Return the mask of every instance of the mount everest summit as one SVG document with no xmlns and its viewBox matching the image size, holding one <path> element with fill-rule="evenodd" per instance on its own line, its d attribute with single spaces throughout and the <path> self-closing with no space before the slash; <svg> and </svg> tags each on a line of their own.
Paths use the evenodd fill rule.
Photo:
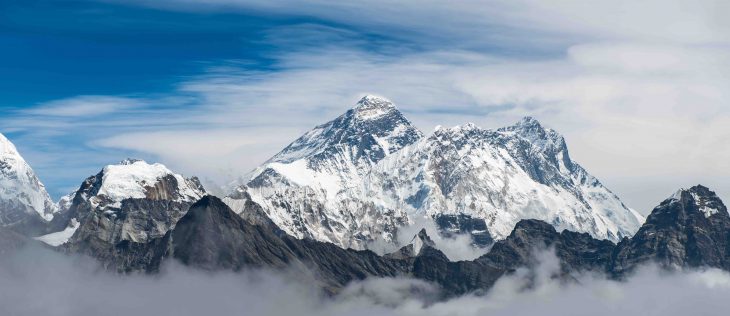
<svg viewBox="0 0 730 316">
<path fill-rule="evenodd" d="M 545 128 L 536 120 L 528 117 L 514 125 L 494 130 L 483 129 L 471 124 L 449 128 L 437 128 L 432 135 L 426 136 L 412 125 L 389 100 L 373 96 L 365 96 L 351 109 L 334 120 L 316 127 L 295 141 L 256 170 L 248 183 L 239 187 L 225 201 L 236 211 L 242 200 L 250 199 L 259 204 L 274 223 L 293 236 L 334 243 L 342 247 L 367 248 L 368 243 L 378 240 L 395 241 L 398 228 L 415 222 L 424 217 L 435 220 L 446 234 L 463 232 L 473 234 L 477 245 L 505 238 L 519 220 L 531 218 L 544 220 L 557 228 L 589 233 L 596 238 L 617 241 L 634 233 L 643 221 L 643 217 L 623 204 L 619 198 L 570 158 L 564 138 L 553 130 Z"/>
</svg>

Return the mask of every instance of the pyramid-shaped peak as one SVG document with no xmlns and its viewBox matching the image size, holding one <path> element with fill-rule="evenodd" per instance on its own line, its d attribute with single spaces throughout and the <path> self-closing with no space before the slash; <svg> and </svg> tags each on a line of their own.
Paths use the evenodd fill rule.
<svg viewBox="0 0 730 316">
<path fill-rule="evenodd" d="M 394 107 L 393 103 L 389 100 L 383 97 L 378 96 L 369 94 L 362 97 L 356 104 L 356 108 L 367 107 Z"/>
<path fill-rule="evenodd" d="M 372 95 L 367 95 L 360 99 L 353 109 L 357 118 L 366 120 L 369 119 L 375 119 L 385 115 L 392 112 L 396 110 L 395 105 L 390 101 L 384 98 Z"/>
<path fill-rule="evenodd" d="M 509 126 L 504 127 L 499 129 L 501 131 L 506 131 L 517 132 L 521 134 L 545 134 L 546 130 L 540 122 L 535 118 L 531 116 L 526 116 L 514 124 Z"/>
<path fill-rule="evenodd" d="M 415 239 L 417 238 L 427 243 L 432 245 L 434 242 L 432 241 L 425 228 L 422 228 L 414 238 Z"/>
<path fill-rule="evenodd" d="M 535 127 L 540 127 L 542 126 L 540 122 L 535 118 L 531 116 L 524 116 L 520 121 L 515 124 L 516 126 Z"/>
<path fill-rule="evenodd" d="M 426 229 L 423 228 L 414 236 L 410 243 L 413 247 L 414 254 L 418 254 L 424 246 L 435 247 L 435 243 L 434 242 L 427 233 Z"/>
<path fill-rule="evenodd" d="M 526 116 L 513 125 L 498 129 L 499 132 L 513 134 L 528 140 L 535 145 L 543 149 L 550 149 L 555 146 L 559 149 L 566 149 L 565 141 L 562 135 L 552 129 L 546 128 L 535 118 L 531 116 Z"/>
</svg>

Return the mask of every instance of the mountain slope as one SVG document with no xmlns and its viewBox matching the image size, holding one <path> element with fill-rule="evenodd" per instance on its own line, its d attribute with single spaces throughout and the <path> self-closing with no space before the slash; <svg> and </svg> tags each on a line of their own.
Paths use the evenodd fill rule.
<svg viewBox="0 0 730 316">
<path fill-rule="evenodd" d="M 450 128 L 439 128 L 430 136 L 381 161 L 366 181 L 367 191 L 380 195 L 372 199 L 379 207 L 404 209 L 413 216 L 420 214 L 436 218 L 446 215 L 468 216 L 485 220 L 490 235 L 495 239 L 504 239 L 519 220 L 535 218 L 548 222 L 557 228 L 589 233 L 597 238 L 617 241 L 636 232 L 644 218 L 628 208 L 610 191 L 570 158 L 564 138 L 552 130 L 543 128 L 536 120 L 528 117 L 514 125 L 496 130 L 482 129 L 472 124 Z"/>
<path fill-rule="evenodd" d="M 288 233 L 298 238 L 308 238 L 335 243 L 343 247 L 363 248 L 367 242 L 377 238 L 392 240 L 397 227 L 407 224 L 407 215 L 396 209 L 377 209 L 362 196 L 362 181 L 374 164 L 386 157 L 419 140 L 423 135 L 387 100 L 372 96 L 366 96 L 359 101 L 356 106 L 334 120 L 315 128 L 295 141 L 255 171 L 250 181 L 244 186 L 238 188 L 230 197 L 236 200 L 246 194 L 254 201 L 261 205 L 271 220 Z M 237 203 L 228 203 L 238 212 Z"/>
<path fill-rule="evenodd" d="M 16 148 L 4 135 L 0 134 L 0 226 L 9 226 L 22 233 L 32 235 L 42 230 L 43 225 L 52 219 L 56 208 L 43 185 L 28 164 L 19 153 Z"/>
<path fill-rule="evenodd" d="M 206 194 L 196 178 L 187 179 L 160 164 L 149 164 L 140 160 L 127 159 L 118 164 L 105 166 L 98 174 L 86 179 L 74 195 L 67 209 L 57 215 L 51 224 L 57 232 L 37 238 L 53 246 L 62 245 L 75 251 L 87 253 L 96 257 L 105 256 L 110 249 L 121 242 L 143 243 L 162 236 L 184 215 L 190 205 Z"/>
</svg>

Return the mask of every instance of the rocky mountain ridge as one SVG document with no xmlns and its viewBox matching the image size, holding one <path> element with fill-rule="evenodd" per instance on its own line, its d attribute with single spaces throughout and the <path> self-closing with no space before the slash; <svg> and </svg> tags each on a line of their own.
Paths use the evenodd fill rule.
<svg viewBox="0 0 730 316">
<path fill-rule="evenodd" d="M 713 192 L 703 186 L 696 186 L 666 200 L 654 209 L 647 222 L 633 238 L 625 237 L 619 244 L 593 238 L 590 234 L 567 231 L 558 232 L 551 224 L 535 219 L 521 220 L 506 238 L 495 243 L 487 254 L 471 261 L 450 261 L 430 240 L 426 231 L 419 232 L 411 243 L 395 253 L 381 256 L 367 250 L 344 249 L 332 244 L 308 239 L 299 239 L 282 233 L 267 223 L 250 222 L 237 214 L 218 198 L 206 195 L 191 206 L 184 216 L 163 236 L 149 239 L 145 242 L 123 240 L 112 245 L 107 252 L 85 252 L 82 248 L 62 247 L 65 251 L 86 253 L 99 259 L 107 269 L 122 272 L 145 271 L 151 273 L 157 272 L 165 261 L 176 260 L 192 267 L 211 271 L 261 268 L 277 270 L 296 269 L 315 275 L 322 288 L 328 293 L 336 293 L 350 282 L 371 277 L 411 277 L 434 283 L 441 287 L 445 297 L 470 293 L 482 293 L 489 290 L 499 278 L 523 268 L 531 268 L 539 264 L 537 253 L 546 250 L 554 252 L 560 263 L 561 277 L 570 281 L 575 275 L 586 272 L 603 273 L 613 278 L 627 278 L 638 266 L 654 263 L 665 269 L 717 268 L 730 271 L 730 247 L 726 246 L 730 236 L 730 218 L 726 208 Z M 718 211 L 707 216 L 706 208 L 713 208 Z M 698 227 L 695 221 L 703 221 Z"/>
</svg>

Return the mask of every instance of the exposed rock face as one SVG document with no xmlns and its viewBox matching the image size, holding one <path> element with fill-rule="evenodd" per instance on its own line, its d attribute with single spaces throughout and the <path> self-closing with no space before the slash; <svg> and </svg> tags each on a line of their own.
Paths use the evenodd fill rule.
<svg viewBox="0 0 730 316">
<path fill-rule="evenodd" d="M 4 135 L 0 134 L 0 227 L 9 228 L 26 235 L 35 235 L 42 234 L 48 221 L 52 219 L 57 209 L 48 194 L 45 188 L 32 169 L 19 153 L 16 148 Z"/>
<path fill-rule="evenodd" d="M 151 237 L 142 242 L 122 240 L 112 244 L 103 238 L 94 238 L 94 233 L 104 237 L 105 225 L 89 225 L 101 229 L 84 235 L 76 234 L 64 249 L 74 252 L 87 253 L 100 259 L 108 269 L 125 272 L 137 271 L 156 272 L 165 260 L 177 260 L 189 266 L 209 270 L 238 270 L 250 267 L 273 269 L 299 269 L 303 272 L 312 273 L 326 292 L 334 294 L 350 282 L 371 277 L 412 277 L 439 284 L 445 297 L 470 293 L 481 293 L 491 288 L 500 277 L 524 267 L 530 269 L 539 263 L 538 251 L 554 250 L 561 267 L 559 277 L 570 280 L 579 272 L 602 272 L 620 279 L 639 264 L 655 262 L 667 268 L 716 267 L 730 271 L 730 259 L 727 248 L 730 217 L 721 201 L 709 189 L 699 186 L 678 193 L 657 207 L 636 236 L 624 239 L 618 246 L 607 240 L 598 240 L 588 234 L 568 231 L 557 232 L 554 226 L 539 220 L 521 220 L 506 238 L 496 242 L 488 253 L 474 260 L 453 262 L 436 248 L 425 230 L 420 231 L 409 244 L 392 254 L 380 256 L 372 252 L 341 248 L 333 244 L 307 239 L 299 239 L 285 234 L 270 222 L 260 222 L 256 218 L 244 219 L 216 197 L 205 196 L 193 205 L 171 230 L 160 236 Z"/>
<path fill-rule="evenodd" d="M 714 267 L 730 271 L 730 218 L 726 207 L 714 192 L 703 186 L 696 186 L 687 190 L 683 189 L 664 201 L 652 211 L 646 222 L 633 238 L 624 240 L 618 245 L 612 269 L 615 274 L 623 274 L 641 263 L 652 261 L 666 268 Z"/>
<path fill-rule="evenodd" d="M 312 268 L 326 290 L 335 291 L 351 281 L 363 279 L 368 276 L 396 276 L 400 272 L 405 270 L 406 263 L 384 259 L 369 251 L 346 250 L 329 243 L 324 243 L 305 239 L 301 240 L 286 235 L 281 236 L 271 231 L 268 227 L 251 224 L 240 217 L 218 198 L 210 196 L 206 196 L 191 207 L 172 232 L 172 253 L 175 258 L 188 265 L 210 270 L 223 269 L 237 270 L 246 267 L 282 268 L 299 265 Z"/>
<path fill-rule="evenodd" d="M 329 290 L 334 291 L 348 282 L 371 276 L 408 276 L 440 284 L 446 296 L 486 291 L 502 276 L 513 272 L 522 267 L 534 267 L 537 263 L 536 251 L 554 250 L 560 264 L 562 278 L 571 279 L 576 273 L 595 272 L 621 277 L 635 265 L 657 261 L 665 267 L 716 267 L 730 271 L 727 242 L 730 229 L 727 210 L 717 196 L 706 188 L 700 186 L 682 191 L 656 208 L 638 234 L 631 239 L 626 238 L 618 245 L 608 240 L 597 240 L 589 234 L 566 231 L 558 232 L 554 226 L 539 220 L 521 220 L 506 238 L 496 242 L 487 254 L 472 261 L 451 262 L 442 252 L 435 248 L 425 230 L 420 231 L 409 244 L 394 253 L 379 257 L 368 251 L 344 250 L 327 243 L 272 234 L 265 230 L 252 230 L 249 223 L 234 216 L 214 199 L 203 203 L 215 217 L 233 219 L 235 230 L 252 231 L 264 237 L 240 237 L 253 242 L 255 246 L 234 242 L 220 241 L 226 246 L 220 251 L 213 240 L 198 250 L 213 252 L 186 256 L 203 261 L 195 264 L 208 268 L 217 268 L 216 258 L 240 258 L 223 267 L 239 269 L 251 262 L 256 266 L 267 266 L 269 261 L 275 263 L 271 266 L 279 267 L 298 262 L 315 269 L 315 275 L 322 275 Z M 211 231 L 237 235 L 229 229 L 205 228 L 198 232 Z M 198 242 L 183 238 L 182 247 L 189 247 Z M 198 221 L 184 219 L 176 230 L 183 229 L 182 222 L 189 226 Z M 288 250 L 273 252 L 283 244 L 275 239 L 280 237 Z M 659 236 L 658 241 L 647 236 Z M 265 244 L 264 240 L 276 240 Z M 230 220 L 219 220 L 221 224 Z M 667 245 L 674 248 L 665 249 Z"/>
<path fill-rule="evenodd" d="M 536 264 L 535 251 L 554 249 L 556 255 L 561 262 L 561 270 L 567 274 L 572 272 L 591 271 L 604 272 L 608 267 L 615 244 L 606 240 L 599 240 L 592 238 L 589 234 L 566 231 L 558 233 L 553 226 L 538 220 L 521 220 L 516 226 L 512 233 L 504 240 L 496 242 L 489 253 L 476 260 L 511 271 L 524 266 L 531 266 Z"/>
</svg>

